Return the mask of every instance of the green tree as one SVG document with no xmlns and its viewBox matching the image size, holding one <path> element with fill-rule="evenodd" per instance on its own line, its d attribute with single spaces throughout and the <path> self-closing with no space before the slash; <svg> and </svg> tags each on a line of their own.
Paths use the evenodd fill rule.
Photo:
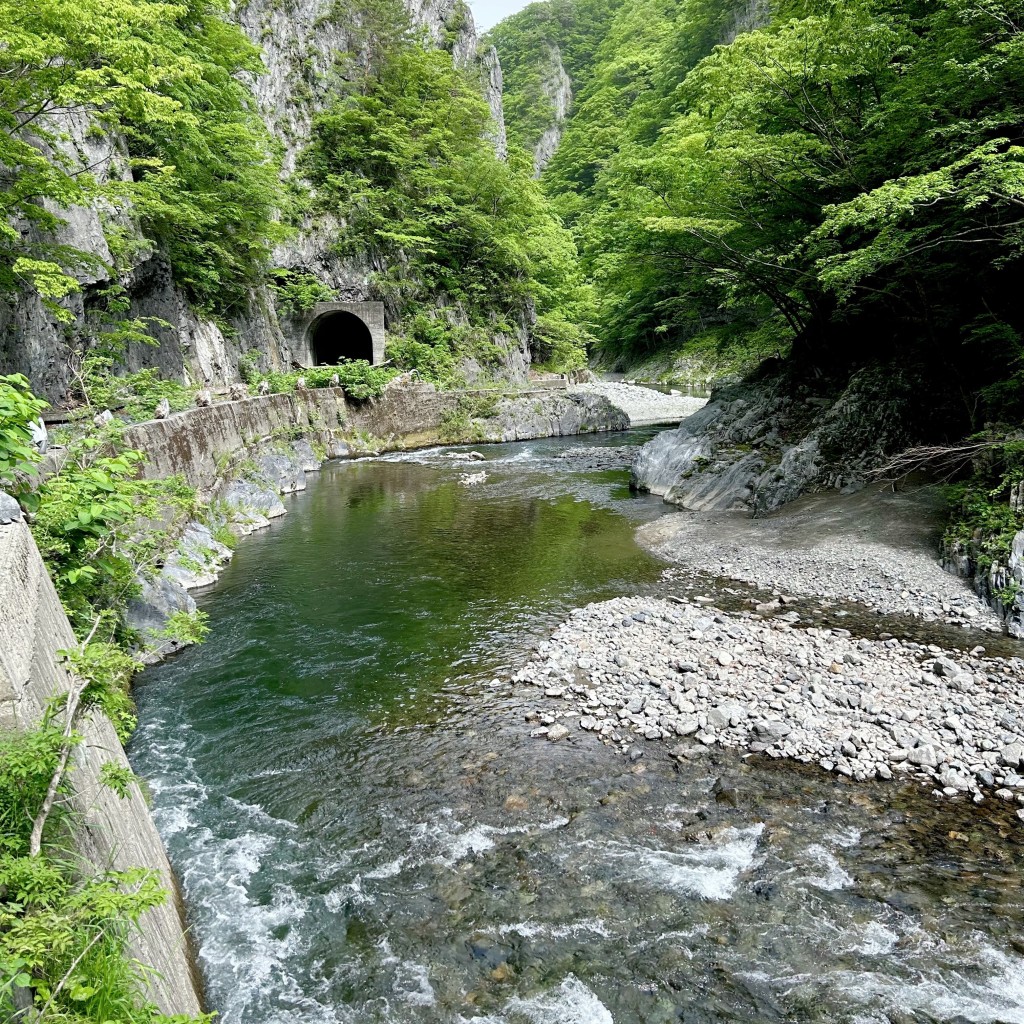
<svg viewBox="0 0 1024 1024">
<path fill-rule="evenodd" d="M 31 286 L 61 315 L 57 302 L 78 287 L 73 273 L 96 258 L 54 242 L 62 211 L 73 205 L 103 204 L 139 221 L 151 240 L 166 249 L 178 280 L 203 304 L 222 307 L 236 301 L 281 230 L 273 222 L 278 199 L 277 164 L 242 77 L 261 72 L 258 52 L 225 17 L 225 8 L 214 0 L 182 0 L 174 5 L 152 0 L 39 0 L 30 4 L 0 0 L 4 45 L 0 50 L 0 163 L 5 181 L 0 196 L 0 290 Z M 79 140 L 101 143 L 105 153 L 95 166 L 78 147 Z"/>
<path fill-rule="evenodd" d="M 342 62 L 338 98 L 314 120 L 312 144 L 303 158 L 302 171 L 312 184 L 316 209 L 343 217 L 346 227 L 335 243 L 339 254 L 365 257 L 382 269 L 376 280 L 381 293 L 398 311 L 408 336 L 392 346 L 392 356 L 439 379 L 456 372 L 455 350 L 461 346 L 486 360 L 495 348 L 485 339 L 525 316 L 530 304 L 571 323 L 587 303 L 572 240 L 552 213 L 538 185 L 530 179 L 525 158 L 499 161 L 488 138 L 491 116 L 476 80 L 454 66 L 449 53 L 425 45 L 409 27 L 371 47 L 372 61 L 354 53 Z M 454 311 L 448 321 L 436 313 L 438 306 Z"/>
</svg>

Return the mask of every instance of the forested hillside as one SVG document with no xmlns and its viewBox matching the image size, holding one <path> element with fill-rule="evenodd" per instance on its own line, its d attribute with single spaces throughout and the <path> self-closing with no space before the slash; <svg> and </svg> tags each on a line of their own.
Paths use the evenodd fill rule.
<svg viewBox="0 0 1024 1024">
<path fill-rule="evenodd" d="M 619 8 L 599 38 L 583 45 L 574 107 L 560 147 L 541 177 L 545 190 L 574 232 L 599 299 L 595 330 L 606 357 L 628 362 L 657 349 L 795 351 L 824 372 L 886 358 L 920 368 L 925 377 L 943 376 L 959 398 L 949 410 L 960 430 L 1019 415 L 1022 308 L 1019 290 L 1024 169 L 1021 146 L 1024 106 L 1020 3 L 977 0 L 917 2 L 785 0 L 766 6 L 722 0 L 642 0 Z M 496 29 L 491 36 L 509 68 L 511 98 L 527 94 L 547 40 L 573 40 L 590 23 L 589 4 L 536 4 Z M 529 142 L 538 105 L 508 102 L 509 138 Z"/>
<path fill-rule="evenodd" d="M 152 371 L 180 384 L 223 385 L 258 370 L 284 370 L 297 358 L 301 318 L 315 301 L 331 299 L 384 301 L 393 366 L 416 369 L 438 383 L 523 373 L 530 356 L 568 366 L 583 360 L 577 308 L 587 301 L 573 244 L 522 159 L 504 160 L 499 97 L 464 4 L 442 0 L 407 10 L 399 0 L 379 0 L 356 7 L 319 0 L 301 0 L 284 10 L 258 0 L 233 10 L 215 0 L 192 0 L 170 7 L 150 0 L 98 0 L 73 9 L 65 0 L 33 4 L 0 3 L 5 43 L 0 59 L 0 155 L 5 181 L 0 249 L 0 371 L 27 373 L 36 389 L 59 402 L 85 400 L 98 372 Z"/>
</svg>

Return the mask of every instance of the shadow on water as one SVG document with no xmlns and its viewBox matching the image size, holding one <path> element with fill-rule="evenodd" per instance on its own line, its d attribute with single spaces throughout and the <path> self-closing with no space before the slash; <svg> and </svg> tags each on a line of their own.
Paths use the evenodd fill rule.
<svg viewBox="0 0 1024 1024">
<path fill-rule="evenodd" d="M 931 803 L 913 788 L 857 786 L 800 767 L 712 752 L 679 766 L 653 744 L 637 764 L 620 758 L 584 733 L 558 745 L 529 739 L 522 714 L 528 695 L 507 683 L 508 673 L 572 606 L 618 594 L 654 592 L 664 567 L 633 542 L 633 526 L 662 513 L 660 502 L 629 496 L 625 473 L 562 457 L 578 447 L 609 450 L 637 442 L 638 434 L 488 447 L 485 461 L 468 467 L 435 452 L 327 467 L 270 530 L 244 541 L 219 585 L 199 599 L 213 626 L 208 643 L 144 674 L 138 690 L 140 722 L 130 755 L 153 791 L 154 815 L 183 883 L 211 1001 L 225 1022 L 605 1022 L 818 1021 L 825 1022 L 1024 1021 L 1023 905 L 1018 882 L 1024 856 L 1007 813 Z M 488 473 L 480 485 L 462 482 L 469 471 Z"/>
</svg>

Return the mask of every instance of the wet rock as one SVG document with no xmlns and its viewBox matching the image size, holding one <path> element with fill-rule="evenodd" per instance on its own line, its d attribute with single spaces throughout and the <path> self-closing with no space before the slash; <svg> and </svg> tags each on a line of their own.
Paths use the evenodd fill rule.
<svg viewBox="0 0 1024 1024">
<path fill-rule="evenodd" d="M 182 647 L 180 642 L 160 636 L 171 616 L 177 613 L 192 613 L 196 611 L 195 601 L 180 583 L 160 573 L 152 577 L 141 576 L 137 579 L 139 593 L 130 600 L 126 613 L 127 624 L 139 633 L 146 647 L 140 652 L 141 659 L 148 664 L 153 664 Z"/>
<path fill-rule="evenodd" d="M 223 501 L 233 512 L 233 521 L 243 534 L 268 526 L 270 520 L 286 514 L 286 510 L 281 502 L 279 494 L 267 484 L 246 480 L 236 480 L 229 485 L 223 496 Z"/>
<path fill-rule="evenodd" d="M 261 476 L 275 487 L 280 494 L 292 493 L 306 489 L 305 471 L 297 458 L 290 452 L 272 452 L 261 455 L 257 461 Z"/>
<path fill-rule="evenodd" d="M 560 723 L 556 723 L 547 729 L 547 738 L 551 741 L 557 741 L 565 739 L 569 736 L 569 729 Z"/>
<path fill-rule="evenodd" d="M 732 806 L 739 806 L 740 798 L 740 794 L 738 788 L 732 783 L 721 778 L 718 778 L 713 785 L 711 791 L 715 798 L 716 802 L 726 804 Z"/>
</svg>

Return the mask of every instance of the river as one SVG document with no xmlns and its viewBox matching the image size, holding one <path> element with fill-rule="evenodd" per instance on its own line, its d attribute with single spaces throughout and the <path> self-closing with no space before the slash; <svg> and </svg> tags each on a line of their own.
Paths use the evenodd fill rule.
<svg viewBox="0 0 1024 1024">
<path fill-rule="evenodd" d="M 914 786 L 857 785 L 798 766 L 717 752 L 680 770 L 657 744 L 632 761 L 583 734 L 557 744 L 529 738 L 521 693 L 507 676 L 570 607 L 619 594 L 654 591 L 663 565 L 635 546 L 633 527 L 666 511 L 658 500 L 630 495 L 620 450 L 651 435 L 639 432 L 486 447 L 484 463 L 455 463 L 444 450 L 326 466 L 305 492 L 284 499 L 290 515 L 242 542 L 219 583 L 199 599 L 213 627 L 207 643 L 143 674 L 137 688 L 140 724 L 129 750 L 136 771 L 149 781 L 156 821 L 182 882 L 210 1005 L 226 1024 L 285 1022 L 477 1022 L 481 1024 L 600 1024 L 804 1021 L 905 1024 L 921 1021 L 1024 1022 L 1024 852 L 1004 822 L 963 803 L 939 805 Z"/>
</svg>

